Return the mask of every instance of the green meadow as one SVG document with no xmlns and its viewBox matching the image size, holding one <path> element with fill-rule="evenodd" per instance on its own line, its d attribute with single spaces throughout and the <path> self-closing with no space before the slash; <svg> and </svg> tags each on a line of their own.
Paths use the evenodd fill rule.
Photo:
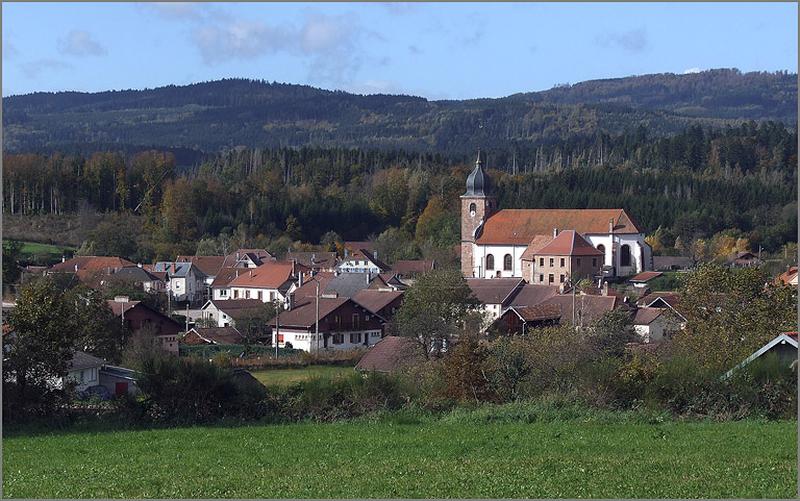
<svg viewBox="0 0 800 501">
<path fill-rule="evenodd" d="M 528 423 L 520 421 L 495 422 L 464 413 L 461 418 L 450 415 L 441 418 L 389 417 L 323 424 L 310 423 L 232 427 L 207 427 L 101 432 L 74 431 L 9 436 L 3 440 L 3 496 L 21 498 L 432 498 L 544 498 L 701 498 L 793 498 L 797 493 L 797 430 L 796 421 L 772 422 L 750 421 L 726 422 L 605 422 L 586 419 Z"/>
</svg>

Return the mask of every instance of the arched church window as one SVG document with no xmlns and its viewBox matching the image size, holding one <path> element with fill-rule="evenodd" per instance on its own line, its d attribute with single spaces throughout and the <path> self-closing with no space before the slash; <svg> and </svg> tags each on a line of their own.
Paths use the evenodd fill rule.
<svg viewBox="0 0 800 501">
<path fill-rule="evenodd" d="M 621 246 L 620 253 L 620 266 L 631 266 L 631 254 L 629 245 L 626 244 Z"/>
<path fill-rule="evenodd" d="M 512 269 L 512 257 L 510 254 L 506 254 L 504 257 L 503 269 L 506 271 L 511 271 Z"/>
<path fill-rule="evenodd" d="M 471 216 L 475 216 L 476 212 L 476 205 L 475 203 L 471 203 L 469 207 L 469 211 Z"/>
<path fill-rule="evenodd" d="M 494 270 L 494 257 L 491 253 L 486 256 L 486 269 L 489 270 Z"/>
</svg>

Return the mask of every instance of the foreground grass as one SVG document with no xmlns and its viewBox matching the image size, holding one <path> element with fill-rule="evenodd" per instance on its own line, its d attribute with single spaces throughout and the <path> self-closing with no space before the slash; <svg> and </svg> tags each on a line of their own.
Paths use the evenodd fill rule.
<svg viewBox="0 0 800 501">
<path fill-rule="evenodd" d="M 259 498 L 516 497 L 678 498 L 715 497 L 788 498 L 797 495 L 796 422 L 643 423 L 572 420 L 556 422 L 483 422 L 461 417 L 454 419 L 391 418 L 324 424 L 302 424 L 224 428 L 209 427 L 93 433 L 64 433 L 3 439 L 3 489 L 5 497 L 28 498 L 146 497 L 151 498 Z"/>
<path fill-rule="evenodd" d="M 260 382 L 267 386 L 273 386 L 284 387 L 314 378 L 322 378 L 329 379 L 354 374 L 354 368 L 350 366 L 316 365 L 299 368 L 279 368 L 255 371 L 251 372 Z"/>
</svg>

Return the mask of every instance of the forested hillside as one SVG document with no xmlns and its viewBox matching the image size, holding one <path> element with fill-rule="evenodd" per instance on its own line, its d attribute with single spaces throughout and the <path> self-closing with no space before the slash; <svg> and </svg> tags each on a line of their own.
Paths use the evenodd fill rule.
<svg viewBox="0 0 800 501">
<path fill-rule="evenodd" d="M 97 210 L 114 216 L 93 229 L 82 251 L 147 260 L 185 254 L 217 252 L 229 241 L 267 248 L 279 255 L 291 246 L 295 248 L 342 239 L 361 240 L 374 236 L 386 261 L 423 256 L 452 261 L 452 248 L 459 242 L 458 201 L 474 158 L 462 161 L 445 155 L 399 151 L 307 147 L 301 148 L 241 148 L 210 155 L 196 165 L 179 169 L 172 152 L 150 151 L 130 154 L 110 150 L 88 154 L 5 154 L 3 166 L 3 210 L 8 214 L 29 216 Z M 653 137 L 644 126 L 618 136 L 598 133 L 583 140 L 561 141 L 539 147 L 534 161 L 513 168 L 513 158 L 490 157 L 490 171 L 502 207 L 623 207 L 645 228 L 656 251 L 690 253 L 700 257 L 722 256 L 737 246 L 776 252 L 797 239 L 797 132 L 778 122 L 748 123 L 720 130 L 693 126 L 671 137 Z"/>
<path fill-rule="evenodd" d="M 236 79 L 154 89 L 82 93 L 75 92 L 41 93 L 3 98 L 6 152 L 64 152 L 90 154 L 100 148 L 133 153 L 150 148 L 174 150 L 180 166 L 199 162 L 199 152 L 212 153 L 230 147 L 275 148 L 308 146 L 395 150 L 437 153 L 465 160 L 480 146 L 499 162 L 513 161 L 534 170 L 540 165 L 542 151 L 556 143 L 580 143 L 644 127 L 651 138 L 677 134 L 692 125 L 720 127 L 739 124 L 744 120 L 774 120 L 796 128 L 796 75 L 785 73 L 741 73 L 736 70 L 714 70 L 688 75 L 662 74 L 594 81 L 502 98 L 459 101 L 430 101 L 417 97 L 386 95 L 363 96 L 302 86 Z M 577 160 L 565 157 L 568 164 Z"/>
</svg>

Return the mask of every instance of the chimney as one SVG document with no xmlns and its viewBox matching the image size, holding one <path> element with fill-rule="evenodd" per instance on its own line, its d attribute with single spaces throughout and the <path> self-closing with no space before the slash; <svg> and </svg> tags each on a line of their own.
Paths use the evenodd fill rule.
<svg viewBox="0 0 800 501">
<path fill-rule="evenodd" d="M 61 262 L 64 263 L 66 259 L 64 255 L 62 255 L 62 259 Z"/>
<path fill-rule="evenodd" d="M 76 263 L 74 266 L 74 271 L 77 272 L 78 270 L 78 266 Z"/>
<path fill-rule="evenodd" d="M 240 256 L 239 252 L 236 252 L 235 257 L 236 261 L 239 261 Z"/>
<path fill-rule="evenodd" d="M 238 267 L 235 271 L 235 276 L 237 279 L 239 275 L 239 271 Z"/>
<path fill-rule="evenodd" d="M 609 233 L 613 234 L 614 232 L 614 221 L 615 220 L 611 219 L 609 221 Z"/>
<path fill-rule="evenodd" d="M 553 238 L 557 237 L 559 232 L 558 228 L 553 228 Z"/>
<path fill-rule="evenodd" d="M 304 279 L 303 281 L 304 277 L 303 273 L 300 273 L 299 276 L 299 287 L 302 287 L 303 285 Z"/>
<path fill-rule="evenodd" d="M 248 273 L 249 277 L 250 277 L 254 276 L 252 275 L 252 271 L 251 269 Z"/>
<path fill-rule="evenodd" d="M 290 311 L 293 309 L 294 299 L 295 294 L 294 293 L 290 293 L 287 297 L 288 310 Z"/>
<path fill-rule="evenodd" d="M 375 250 L 373 252 L 373 259 L 378 259 L 378 252 L 379 251 Z"/>
</svg>

